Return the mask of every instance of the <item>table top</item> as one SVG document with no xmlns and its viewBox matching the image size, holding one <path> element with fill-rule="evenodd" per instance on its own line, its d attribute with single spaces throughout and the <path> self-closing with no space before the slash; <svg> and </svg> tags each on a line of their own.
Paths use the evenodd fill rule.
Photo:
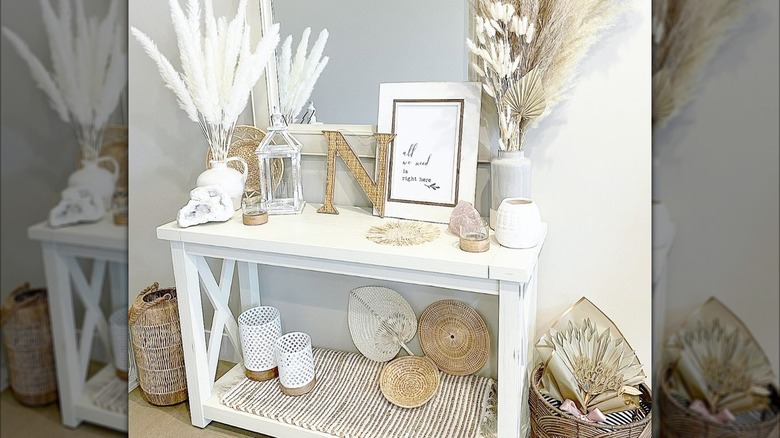
<svg viewBox="0 0 780 438">
<path fill-rule="evenodd" d="M 231 219 L 225 222 L 215 222 L 182 228 L 174 220 L 157 228 L 158 239 L 247 251 L 259 251 L 292 256 L 296 256 L 420 271 L 435 272 L 484 279 L 528 282 L 533 273 L 543 242 L 531 249 L 510 249 L 499 245 L 491 232 L 490 250 L 482 253 L 469 253 L 459 249 L 459 237 L 448 231 L 447 224 L 431 224 L 440 231 L 440 236 L 431 242 L 412 246 L 397 246 L 378 244 L 366 238 L 366 233 L 372 226 L 385 224 L 396 219 L 373 216 L 369 209 L 350 206 L 338 206 L 339 215 L 317 214 L 318 204 L 307 204 L 300 215 L 271 215 L 267 224 L 256 226 L 243 226 L 241 210 L 237 211 Z M 543 232 L 546 236 L 547 227 L 545 223 Z"/>
<path fill-rule="evenodd" d="M 108 213 L 100 221 L 92 223 L 85 223 L 54 228 L 44 221 L 28 227 L 28 237 L 33 240 L 44 242 L 49 242 L 112 250 L 127 251 L 128 225 L 117 225 L 113 223 L 113 217 L 112 213 Z"/>
</svg>

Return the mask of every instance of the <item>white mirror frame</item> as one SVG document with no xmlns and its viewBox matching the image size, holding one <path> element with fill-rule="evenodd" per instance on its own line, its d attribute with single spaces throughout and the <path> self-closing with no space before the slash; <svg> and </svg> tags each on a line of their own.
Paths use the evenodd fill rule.
<svg viewBox="0 0 780 438">
<path fill-rule="evenodd" d="M 327 156 L 328 142 L 322 134 L 323 130 L 343 131 L 345 135 L 351 134 L 371 137 L 376 131 L 376 125 L 320 124 L 313 125 L 307 124 L 294 124 L 290 126 L 289 131 L 304 144 L 303 155 Z M 273 56 L 266 67 L 265 84 L 260 81 L 251 94 L 252 117 L 255 126 L 265 131 L 269 124 L 271 111 L 279 105 L 277 70 L 276 56 Z M 261 23 L 261 37 L 266 35 L 274 22 L 273 0 L 259 0 L 259 8 L 253 8 L 246 18 L 252 23 Z M 350 142 L 358 157 L 363 158 L 375 158 L 375 153 L 372 141 Z"/>
<path fill-rule="evenodd" d="M 292 124 L 288 130 L 305 145 L 302 155 L 327 156 L 328 142 L 322 134 L 323 130 L 343 131 L 358 157 L 363 158 L 375 158 L 375 149 L 373 141 L 352 141 L 348 134 L 359 136 L 371 137 L 376 131 L 378 125 L 340 124 Z M 266 68 L 265 83 L 258 82 L 250 96 L 250 101 L 253 122 L 256 127 L 265 131 L 269 125 L 271 112 L 275 106 L 279 106 L 276 56 L 270 59 Z M 260 23 L 260 37 L 265 36 L 275 21 L 273 9 L 273 0 L 259 0 L 259 6 L 248 11 L 247 19 L 249 23 Z M 480 135 L 479 162 L 486 163 L 490 161 L 491 154 L 488 140 Z M 470 38 L 474 38 L 473 17 L 474 12 L 472 7 L 468 7 L 468 33 Z M 473 61 L 473 55 L 469 53 L 469 80 L 478 80 L 470 66 Z M 486 110 L 485 96 L 483 92 L 482 114 L 484 118 Z"/>
</svg>

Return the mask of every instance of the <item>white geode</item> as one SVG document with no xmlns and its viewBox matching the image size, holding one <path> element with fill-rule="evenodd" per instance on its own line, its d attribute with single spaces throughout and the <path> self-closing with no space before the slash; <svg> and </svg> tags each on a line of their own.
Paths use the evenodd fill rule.
<svg viewBox="0 0 780 438">
<path fill-rule="evenodd" d="M 85 222 L 92 222 L 97 221 L 103 218 L 106 212 L 106 207 L 102 198 L 95 190 L 89 187 L 69 187 L 64 190 L 61 195 L 61 200 L 49 213 L 48 221 L 50 226 L 57 227 Z"/>
<path fill-rule="evenodd" d="M 210 222 L 223 222 L 229 220 L 235 212 L 231 197 L 220 186 L 214 185 L 194 188 L 190 193 L 190 201 L 179 212 L 177 216 L 178 225 L 183 228 L 199 224 Z"/>
</svg>

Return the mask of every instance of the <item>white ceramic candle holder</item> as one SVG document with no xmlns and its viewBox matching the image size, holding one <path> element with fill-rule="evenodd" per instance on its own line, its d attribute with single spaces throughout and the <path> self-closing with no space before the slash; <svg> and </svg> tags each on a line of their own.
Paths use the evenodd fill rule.
<svg viewBox="0 0 780 438">
<path fill-rule="evenodd" d="M 519 198 L 508 198 L 502 201 L 497 211 L 495 234 L 497 241 L 503 246 L 511 248 L 530 248 L 535 246 L 540 242 L 542 235 L 542 223 L 539 210 L 535 202 L 529 198 Z"/>
<path fill-rule="evenodd" d="M 259 306 L 247 310 L 239 315 L 238 322 L 244 360 L 245 374 L 248 378 L 258 381 L 270 380 L 278 375 L 275 347 L 275 343 L 282 335 L 280 313 L 276 308 L 269 306 Z"/>
<path fill-rule="evenodd" d="M 278 339 L 276 343 L 276 354 L 279 371 L 279 381 L 282 392 L 288 395 L 295 396 L 307 393 L 316 386 L 316 374 L 310 336 L 301 332 L 291 332 Z"/>
<path fill-rule="evenodd" d="M 128 314 L 125 309 L 119 308 L 110 315 L 109 320 L 112 345 L 112 350 L 117 376 L 123 379 L 127 379 L 128 365 Z"/>
</svg>

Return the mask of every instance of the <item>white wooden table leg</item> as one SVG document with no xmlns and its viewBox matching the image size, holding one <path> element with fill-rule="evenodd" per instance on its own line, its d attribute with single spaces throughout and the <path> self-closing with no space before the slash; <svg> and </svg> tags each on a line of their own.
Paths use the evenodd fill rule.
<svg viewBox="0 0 780 438">
<path fill-rule="evenodd" d="M 523 338 L 521 342 L 525 342 L 526 348 L 526 353 L 523 360 L 523 374 L 521 384 L 521 400 L 523 401 L 520 419 L 521 421 L 521 436 L 526 437 L 530 435 L 530 409 L 526 401 L 529 397 L 531 373 L 532 373 L 536 363 L 535 354 L 535 343 L 537 338 L 535 333 L 536 327 L 537 278 L 538 266 L 534 269 L 534 273 L 529 282 L 524 288 L 524 292 L 521 298 L 521 306 L 523 317 Z"/>
<path fill-rule="evenodd" d="M 111 293 L 112 302 L 111 300 L 112 311 L 113 310 L 124 307 L 126 308 L 128 303 L 128 264 L 120 262 L 109 262 L 109 270 Z"/>
<path fill-rule="evenodd" d="M 181 242 L 172 241 L 171 246 L 178 305 L 181 327 L 190 410 L 192 424 L 203 429 L 210 421 L 204 417 L 203 404 L 209 397 L 213 383 L 209 377 L 208 362 L 201 299 L 200 284 L 196 257 L 186 253 Z"/>
<path fill-rule="evenodd" d="M 77 417 L 75 404 L 83 389 L 84 382 L 78 366 L 79 360 L 79 352 L 77 344 L 70 277 L 66 263 L 62 255 L 58 253 L 58 248 L 55 243 L 43 242 L 42 246 L 48 295 L 49 307 L 56 364 L 57 379 L 61 414 L 63 424 L 68 427 L 75 428 L 83 421 Z"/>
<path fill-rule="evenodd" d="M 515 438 L 520 436 L 521 424 L 522 388 L 522 379 L 525 374 L 522 360 L 526 353 L 522 337 L 522 327 L 524 316 L 521 306 L 521 301 L 523 290 L 521 284 L 512 282 L 500 281 L 499 286 L 498 381 L 499 385 L 498 396 L 498 438 Z"/>
<path fill-rule="evenodd" d="M 253 307 L 261 305 L 260 291 L 258 269 L 257 263 L 243 262 L 237 262 L 238 266 L 238 270 L 240 291 L 240 307 L 241 313 Z"/>
</svg>

